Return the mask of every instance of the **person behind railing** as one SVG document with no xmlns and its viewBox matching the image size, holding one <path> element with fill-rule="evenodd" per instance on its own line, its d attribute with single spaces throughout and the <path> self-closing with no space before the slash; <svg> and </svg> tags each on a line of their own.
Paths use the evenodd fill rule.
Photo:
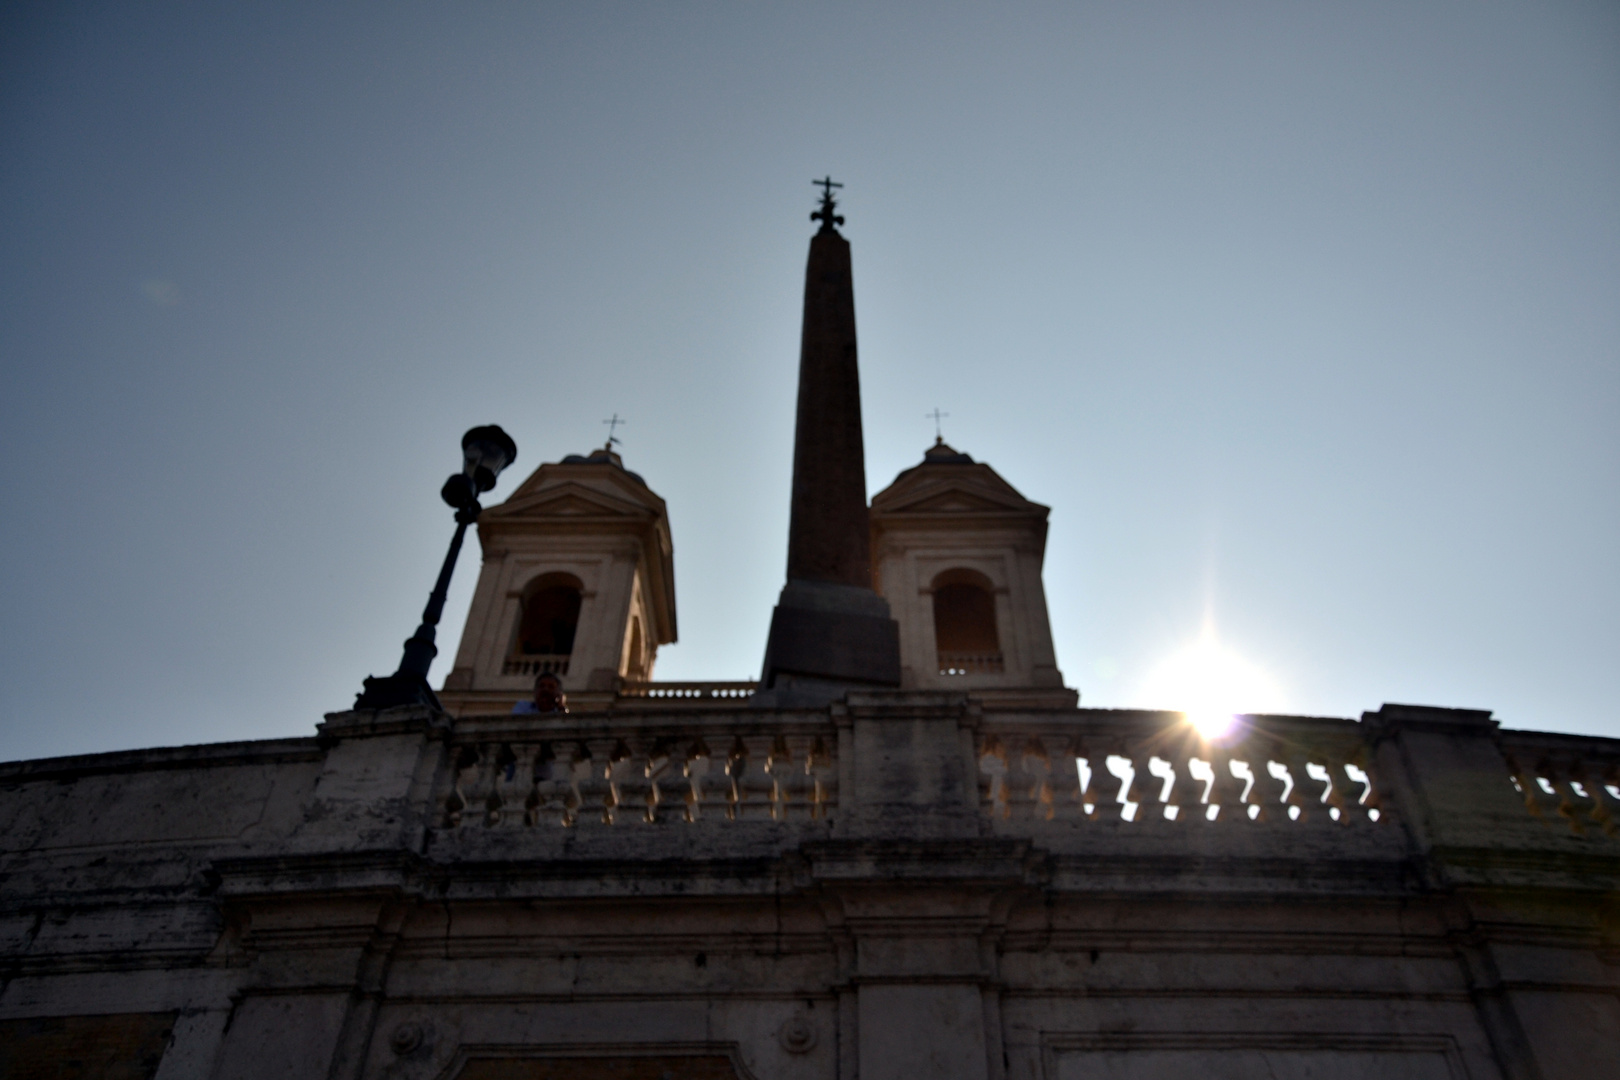
<svg viewBox="0 0 1620 1080">
<path fill-rule="evenodd" d="M 522 714 L 568 713 L 566 698 L 557 675 L 550 672 L 543 672 L 535 678 L 532 698 L 519 701 L 513 706 L 512 714 Z"/>
</svg>

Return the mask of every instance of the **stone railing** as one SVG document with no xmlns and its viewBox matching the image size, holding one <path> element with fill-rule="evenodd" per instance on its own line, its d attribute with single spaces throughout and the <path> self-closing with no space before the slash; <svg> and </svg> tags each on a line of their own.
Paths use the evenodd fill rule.
<svg viewBox="0 0 1620 1080">
<path fill-rule="evenodd" d="M 570 654 L 535 654 L 507 659 L 503 664 L 502 675 L 513 675 L 536 676 L 543 674 L 567 675 L 569 668 Z"/>
<path fill-rule="evenodd" d="M 1509 779 L 1532 815 L 1568 828 L 1580 836 L 1590 831 L 1620 837 L 1620 745 L 1613 740 L 1524 731 L 1503 731 L 1499 740 L 1510 771 Z"/>
<path fill-rule="evenodd" d="M 961 675 L 983 673 L 999 674 L 1004 672 L 1004 658 L 1002 652 L 953 652 L 939 651 L 938 656 L 938 670 L 941 675 Z"/>
<path fill-rule="evenodd" d="M 1387 819 L 1361 730 L 1353 721 L 1271 717 L 1244 717 L 1226 738 L 1207 742 L 1177 714 L 1124 712 L 1100 713 L 1044 724 L 987 722 L 976 741 L 982 808 L 993 818 L 1054 821 L 1110 818 L 1147 826 L 1215 822 L 1254 822 L 1368 824 Z"/>
<path fill-rule="evenodd" d="M 676 729 L 626 726 L 621 731 L 547 720 L 523 730 L 458 733 L 448 750 L 453 755 L 446 789 L 437 798 L 441 825 L 451 829 L 475 826 L 494 828 L 583 827 L 680 823 L 825 820 L 837 805 L 836 733 L 831 725 L 789 726 L 770 732 L 712 721 Z"/>
<path fill-rule="evenodd" d="M 829 713 L 760 714 L 715 691 L 751 692 L 752 684 L 674 684 L 672 689 L 713 695 L 670 710 L 619 709 L 600 714 L 462 718 L 448 736 L 450 761 L 435 796 L 435 818 L 441 827 L 503 829 L 758 823 L 830 822 L 839 812 L 839 722 Z M 1178 714 L 1119 710 L 963 714 L 961 752 L 974 755 L 980 811 L 994 831 L 1102 821 L 1132 829 L 1243 828 L 1374 828 L 1391 821 L 1370 741 L 1387 737 L 1380 727 L 1342 718 L 1242 716 L 1227 736 L 1206 740 Z M 1580 835 L 1620 837 L 1620 741 L 1519 731 L 1481 732 L 1479 737 L 1498 740 L 1503 757 L 1501 784 L 1514 787 L 1530 814 Z M 843 763 L 851 778 L 863 774 L 860 760 Z M 649 697 L 658 684 L 640 684 Z"/>
<path fill-rule="evenodd" d="M 618 692 L 621 697 L 667 700 L 672 699 L 722 700 L 747 700 L 756 690 L 759 683 L 750 681 L 708 682 L 670 682 L 626 681 Z"/>
</svg>

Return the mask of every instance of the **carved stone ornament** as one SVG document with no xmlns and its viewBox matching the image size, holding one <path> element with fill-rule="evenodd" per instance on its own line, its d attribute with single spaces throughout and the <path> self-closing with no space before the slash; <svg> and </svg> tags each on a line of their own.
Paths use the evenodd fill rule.
<svg viewBox="0 0 1620 1080">
<path fill-rule="evenodd" d="M 428 1037 L 428 1031 L 421 1021 L 405 1021 L 396 1026 L 390 1037 L 390 1046 L 394 1053 L 401 1056 L 408 1055 L 423 1046 Z"/>
<path fill-rule="evenodd" d="M 816 1045 L 818 1038 L 817 1028 L 813 1021 L 798 1013 L 783 1023 L 777 1035 L 783 1048 L 790 1053 L 797 1054 L 808 1053 Z"/>
</svg>

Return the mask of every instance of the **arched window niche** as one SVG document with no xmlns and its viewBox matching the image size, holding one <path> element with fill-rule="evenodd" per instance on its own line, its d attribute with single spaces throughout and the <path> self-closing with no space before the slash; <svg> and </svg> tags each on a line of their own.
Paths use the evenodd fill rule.
<svg viewBox="0 0 1620 1080">
<path fill-rule="evenodd" d="M 938 651 L 938 670 L 942 676 L 1004 673 L 1004 662 L 997 629 L 993 584 L 984 574 L 968 569 L 953 569 L 941 573 L 933 579 L 932 590 L 936 647 Z"/>
<path fill-rule="evenodd" d="M 524 589 L 518 625 L 511 656 L 504 666 L 504 674 L 533 676 L 543 673 L 567 675 L 582 603 L 582 581 L 567 573 L 549 573 L 537 577 Z"/>
</svg>

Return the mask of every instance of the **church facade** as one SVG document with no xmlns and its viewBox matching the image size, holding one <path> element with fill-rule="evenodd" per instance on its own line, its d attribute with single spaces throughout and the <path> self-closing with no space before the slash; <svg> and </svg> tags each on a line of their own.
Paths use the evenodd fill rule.
<svg viewBox="0 0 1620 1080">
<path fill-rule="evenodd" d="M 0 1076 L 36 1078 L 424 1080 L 1129 1080 L 1175 1076 L 1459 1080 L 1607 1077 L 1620 1073 L 1620 741 L 1503 729 L 1485 712 L 1392 704 L 1352 718 L 1250 715 L 1212 741 L 1172 713 L 1082 708 L 1057 667 L 1041 577 L 1048 514 L 985 464 L 941 442 L 869 501 L 864 486 L 851 259 L 828 188 L 807 269 L 788 565 L 757 682 L 669 683 L 653 679 L 658 647 L 676 639 L 673 545 L 664 503 L 610 446 L 543 465 L 477 521 L 482 563 L 463 637 L 436 703 L 329 713 L 311 736 L 0 764 Z M 514 712 L 544 674 L 561 681 L 571 712 Z"/>
</svg>

